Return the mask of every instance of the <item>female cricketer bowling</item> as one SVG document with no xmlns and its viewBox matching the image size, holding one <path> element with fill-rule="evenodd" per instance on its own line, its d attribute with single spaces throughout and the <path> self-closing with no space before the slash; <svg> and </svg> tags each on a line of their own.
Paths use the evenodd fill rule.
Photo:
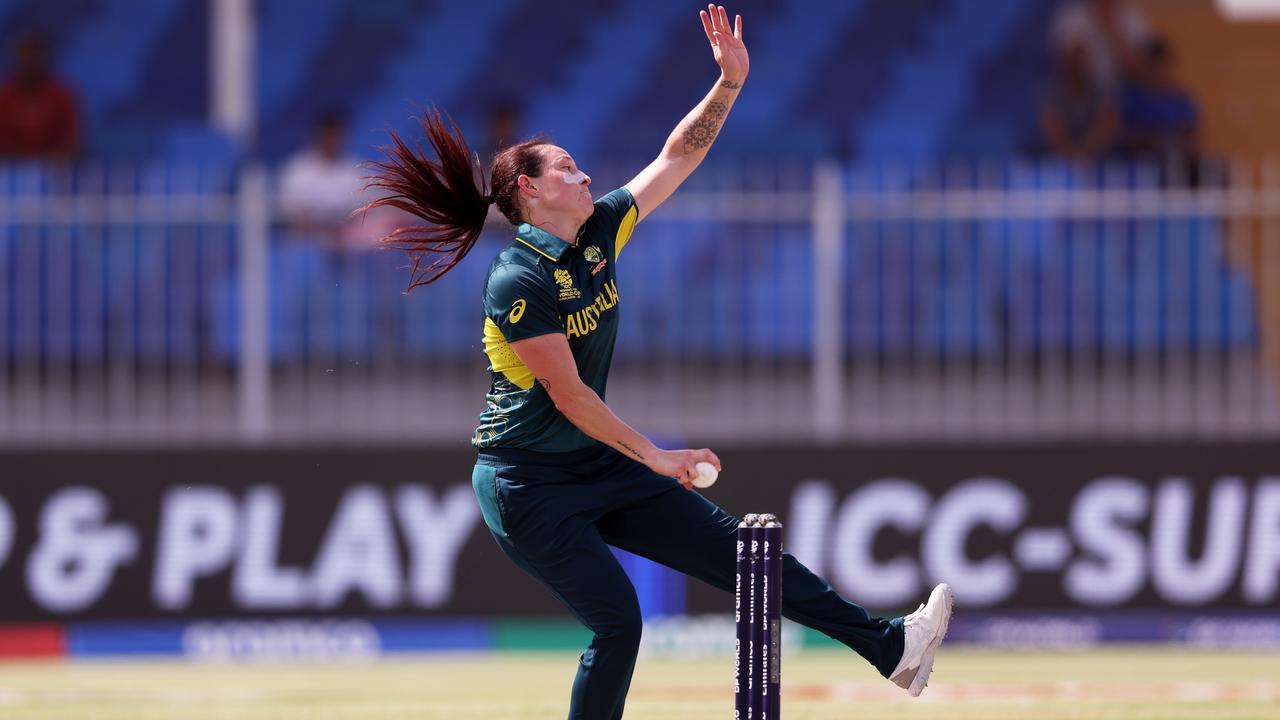
<svg viewBox="0 0 1280 720">
<path fill-rule="evenodd" d="M 579 661 L 568 717 L 589 720 L 621 719 L 641 637 L 641 615 L 635 590 L 608 546 L 639 554 L 732 593 L 735 582 L 735 532 L 739 521 L 691 489 L 697 462 L 721 463 L 709 449 L 662 450 L 618 418 L 602 400 L 618 328 L 621 299 L 614 269 L 638 224 L 675 191 L 703 160 L 743 86 L 750 65 L 739 15 L 731 25 L 724 7 L 710 6 L 699 15 L 721 73 L 708 93 L 673 130 L 657 158 L 624 186 L 592 202 L 591 181 L 565 149 L 539 138 L 501 149 L 493 160 L 488 183 L 459 130 L 432 111 L 422 124 L 438 160 L 411 149 L 396 136 L 372 183 L 387 193 L 371 206 L 394 206 L 419 216 L 427 225 L 400 229 L 383 242 L 406 251 L 415 259 L 412 287 L 433 281 L 453 267 L 474 246 L 492 203 L 516 227 L 514 240 L 493 260 L 483 292 L 483 343 L 493 376 L 473 443 L 479 450 L 472 481 L 487 527 L 509 558 L 539 581 L 595 635 Z M 944 584 L 934 589 L 927 604 L 905 618 L 881 619 L 841 597 L 822 579 L 787 554 L 783 568 L 783 615 L 846 644 L 914 697 L 923 690 L 951 613 L 951 592 Z M 428 252 L 438 259 L 423 268 Z"/>
</svg>

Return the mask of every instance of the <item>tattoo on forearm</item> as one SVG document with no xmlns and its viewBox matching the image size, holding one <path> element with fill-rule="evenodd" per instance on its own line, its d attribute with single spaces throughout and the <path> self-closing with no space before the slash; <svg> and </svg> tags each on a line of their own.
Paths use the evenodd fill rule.
<svg viewBox="0 0 1280 720">
<path fill-rule="evenodd" d="M 538 379 L 539 384 L 543 387 L 545 391 L 549 394 L 551 389 L 551 383 L 548 379 L 542 378 Z"/>
<path fill-rule="evenodd" d="M 741 83 L 735 83 L 727 79 L 726 79 L 721 82 L 720 87 L 727 89 L 737 89 L 741 88 Z"/>
<path fill-rule="evenodd" d="M 619 444 L 624 448 L 634 455 L 640 460 L 643 461 L 644 459 L 643 455 L 638 451 L 630 446 L 625 441 L 619 440 Z"/>
<path fill-rule="evenodd" d="M 683 135 L 684 152 L 688 153 L 703 150 L 711 145 L 719 131 L 728 110 L 728 104 L 722 100 L 717 99 L 711 101 L 700 115 L 695 118 L 684 130 Z"/>
</svg>

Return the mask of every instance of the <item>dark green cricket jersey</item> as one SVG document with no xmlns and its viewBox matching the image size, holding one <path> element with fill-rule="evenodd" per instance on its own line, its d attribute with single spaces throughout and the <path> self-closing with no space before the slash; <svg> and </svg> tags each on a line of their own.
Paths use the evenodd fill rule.
<svg viewBox="0 0 1280 720">
<path fill-rule="evenodd" d="M 490 268 L 483 295 L 485 318 L 483 342 L 493 376 L 485 407 L 471 443 L 480 448 L 505 447 L 558 453 L 582 449 L 595 443 L 562 414 L 507 343 L 551 333 L 565 334 L 582 380 L 603 399 L 617 332 L 619 298 L 615 270 L 617 255 L 630 238 L 639 214 L 629 190 L 620 188 L 595 201 L 595 211 L 580 231 L 576 246 L 527 223 L 518 227 L 515 240 L 497 255 Z"/>
</svg>

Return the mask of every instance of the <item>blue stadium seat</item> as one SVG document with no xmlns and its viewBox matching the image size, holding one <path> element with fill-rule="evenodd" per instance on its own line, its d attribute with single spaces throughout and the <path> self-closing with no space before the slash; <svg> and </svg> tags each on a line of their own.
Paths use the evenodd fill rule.
<svg viewBox="0 0 1280 720">
<path fill-rule="evenodd" d="M 205 125 L 180 124 L 170 128 L 166 156 L 201 165 L 221 165 L 234 163 L 237 156 L 237 148 L 232 138 L 223 132 Z"/>
<path fill-rule="evenodd" d="M 484 116 L 493 104 L 500 102 L 523 106 L 565 80 L 573 60 L 588 44 L 596 24 L 609 10 L 608 6 L 595 0 L 557 0 L 557 13 L 547 13 L 545 4 L 531 0 L 517 0 L 494 31 L 497 38 L 521 37 L 538 38 L 539 63 L 528 62 L 529 48 L 523 42 L 498 42 L 493 45 L 470 79 L 465 97 L 456 97 L 448 106 L 465 129 L 482 129 Z"/>
<path fill-rule="evenodd" d="M 814 71 L 850 30 L 850 26 L 860 15 L 867 0 L 848 0 L 824 6 L 820 22 L 815 22 L 813 7 L 805 3 L 784 3 L 774 17 L 753 18 L 750 49 L 753 69 L 750 79 L 750 91 L 742 93 L 733 110 L 733 122 L 726 126 L 720 141 L 731 141 L 738 136 L 761 137 L 773 130 L 788 128 L 796 119 L 795 107 Z M 709 67 L 703 76 L 714 77 Z"/>
<path fill-rule="evenodd" d="M 335 18 L 304 72 L 285 99 L 277 101 L 276 112 L 260 117 L 258 151 L 268 161 L 279 161 L 308 143 L 313 124 L 320 114 L 344 110 L 350 117 L 350 148 L 360 154 L 369 155 L 371 146 L 384 142 L 386 138 L 380 131 L 408 113 L 400 112 L 394 117 L 380 117 L 370 122 L 361 120 L 362 109 L 382 88 L 399 52 L 410 42 L 412 33 L 432 4 L 424 0 L 342 0 L 340 7 L 334 10 Z M 294 5 L 294 12 L 306 12 L 305 5 Z"/>
<path fill-rule="evenodd" d="M 102 0 L 98 5 L 101 11 L 81 28 L 61 58 L 61 68 L 78 88 L 86 114 L 92 121 L 110 109 L 115 102 L 135 92 L 150 48 L 165 28 L 178 14 L 183 4 L 167 0 Z"/>
<path fill-rule="evenodd" d="M 131 83 L 132 91 L 113 100 L 92 122 L 91 131 L 96 136 L 103 127 L 127 127 L 137 125 L 204 125 L 208 123 L 210 108 L 210 71 L 209 52 L 210 42 L 209 7 L 202 2 L 181 2 L 179 11 L 167 21 L 144 52 L 144 60 L 137 69 L 138 75 Z"/>
<path fill-rule="evenodd" d="M 74 41 L 83 25 L 92 21 L 99 10 L 100 3 L 95 0 L 4 0 L 0 5 L 0 42 L 6 54 L 13 47 L 15 42 L 23 33 L 34 30 L 42 33 L 51 41 L 56 56 L 61 56 Z M 12 56 L 5 54 L 3 63 L 6 68 Z"/>
<path fill-rule="evenodd" d="M 679 3 L 654 3 L 643 0 L 617 0 L 615 13 L 602 19 L 595 25 L 591 38 L 580 54 L 571 59 L 567 76 L 555 87 L 530 100 L 526 120 L 527 128 L 534 132 L 544 132 L 573 145 L 575 157 L 584 165 L 603 154 L 599 143 L 606 135 L 608 122 L 618 106 L 639 88 L 655 80 L 649 71 L 665 46 L 670 29 L 683 15 Z M 660 122 L 670 127 L 679 118 L 677 114 Z"/>
<path fill-rule="evenodd" d="M 370 139 L 370 133 L 389 127 L 407 138 L 417 138 L 420 134 L 410 116 L 433 104 L 447 110 L 468 102 L 466 96 L 471 79 L 490 58 L 497 46 L 510 40 L 495 33 L 478 32 L 477 28 L 490 28 L 501 23 L 514 9 L 514 0 L 491 0 L 484 2 L 455 2 L 437 3 L 406 32 L 405 42 L 399 53 L 390 58 L 384 83 L 361 104 L 353 115 L 352 129 L 364 140 Z M 380 143 L 386 139 L 380 133 L 373 138 Z"/>
<path fill-rule="evenodd" d="M 258 4 L 258 32 L 257 95 L 258 111 L 263 118 L 274 117 L 299 90 L 324 43 L 335 31 L 341 31 L 336 25 L 344 0 L 310 0 L 304 7 L 293 0 L 266 0 Z"/>
<path fill-rule="evenodd" d="M 987 55 L 996 51 L 1014 25 L 1026 0 L 990 0 L 983 3 L 979 12 L 973 4 L 953 2 L 933 17 L 923 52 L 899 63 L 891 93 L 865 124 L 854 127 L 856 145 L 864 158 L 873 161 L 884 159 L 940 160 L 945 132 L 956 114 L 964 108 L 972 87 L 975 66 Z"/>
<path fill-rule="evenodd" d="M 1002 156 L 1039 151 L 1041 144 L 1038 112 L 1041 90 L 1053 66 L 1046 45 L 1053 16 L 1060 4 L 1057 0 L 1026 0 L 1015 24 L 1000 48 L 990 53 L 975 67 L 973 88 L 968 95 L 967 106 L 955 119 L 943 143 L 944 152 L 949 156 L 981 157 Z"/>
</svg>

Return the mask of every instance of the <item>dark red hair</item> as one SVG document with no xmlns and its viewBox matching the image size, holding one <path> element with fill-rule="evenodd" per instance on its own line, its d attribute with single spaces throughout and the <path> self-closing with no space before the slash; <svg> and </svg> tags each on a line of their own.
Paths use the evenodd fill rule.
<svg viewBox="0 0 1280 720">
<path fill-rule="evenodd" d="M 538 147 L 550 143 L 546 138 L 539 137 L 502 149 L 494 158 L 487 183 L 479 160 L 454 122 L 433 109 L 418 120 L 435 154 L 434 161 L 417 146 L 410 148 L 394 131 L 390 133 L 392 146 L 381 148 L 386 160 L 370 163 L 375 171 L 366 187 L 384 189 L 388 194 L 365 205 L 358 213 L 379 207 L 394 207 L 425 220 L 425 225 L 399 228 L 378 242 L 383 248 L 404 250 L 413 262 L 409 290 L 434 282 L 458 264 L 469 252 L 482 232 L 490 204 L 496 203 L 500 212 L 514 226 L 523 222 L 518 201 L 518 176 L 538 177 L 543 173 L 543 156 Z M 434 254 L 438 256 L 424 268 L 422 263 Z"/>
</svg>

